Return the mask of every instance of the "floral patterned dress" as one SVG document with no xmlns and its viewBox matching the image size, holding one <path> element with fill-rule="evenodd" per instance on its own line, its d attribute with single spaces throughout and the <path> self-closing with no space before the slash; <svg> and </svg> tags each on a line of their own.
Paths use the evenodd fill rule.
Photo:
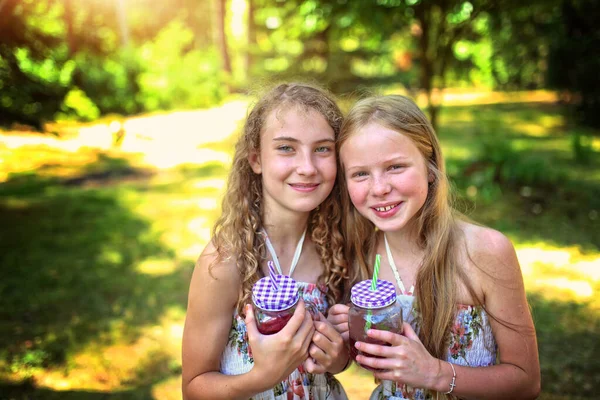
<svg viewBox="0 0 600 400">
<path fill-rule="evenodd" d="M 313 374 L 305 372 L 300 365 L 288 378 L 271 389 L 253 396 L 252 400 L 344 400 L 348 398 L 340 383 L 330 374 Z M 254 363 L 251 350 L 248 345 L 248 338 L 244 319 L 235 312 L 228 342 L 221 358 L 221 373 L 228 375 L 237 375 L 245 373 L 251 370 Z M 300 293 L 304 300 L 312 302 L 324 315 L 328 307 L 325 293 L 327 288 L 311 283 L 297 282 Z"/>
<path fill-rule="evenodd" d="M 446 356 L 446 361 L 457 365 L 479 367 L 495 365 L 497 358 L 497 347 L 487 315 L 481 306 L 463 305 L 458 305 L 455 321 L 451 331 L 451 337 L 449 346 Z M 371 396 L 371 400 L 387 400 L 408 399 L 423 400 L 433 398 L 427 391 L 391 381 L 383 381 L 375 390 Z M 418 333 L 418 328 L 415 322 L 416 312 L 413 306 L 414 297 L 409 295 L 398 295 L 397 300 L 402 305 L 404 318 Z"/>
</svg>

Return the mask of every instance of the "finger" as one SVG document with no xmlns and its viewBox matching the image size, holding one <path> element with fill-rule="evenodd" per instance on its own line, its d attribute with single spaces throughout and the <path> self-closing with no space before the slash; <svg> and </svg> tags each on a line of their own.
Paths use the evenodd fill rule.
<svg viewBox="0 0 600 400">
<path fill-rule="evenodd" d="M 331 357 L 330 357 L 320 348 L 313 343 L 314 344 L 311 344 L 308 351 L 309 357 L 310 358 L 311 358 L 319 364 L 322 365 L 329 365 L 331 362 Z"/>
<path fill-rule="evenodd" d="M 345 343 L 348 343 L 349 339 L 349 331 L 344 331 L 346 332 L 341 333 L 342 338 Z"/>
<path fill-rule="evenodd" d="M 310 325 L 306 324 L 309 330 L 306 332 L 306 336 L 300 336 L 304 338 L 303 339 L 301 350 L 304 353 L 308 356 L 308 349 L 312 342 L 312 338 L 314 334 L 314 326 L 311 320 Z M 305 329 L 304 327 L 300 329 Z"/>
<path fill-rule="evenodd" d="M 382 370 L 384 371 L 373 372 L 373 375 L 376 379 L 393 381 L 398 383 L 398 387 L 399 387 L 405 383 L 398 379 L 398 377 L 394 371 L 386 370 Z"/>
<path fill-rule="evenodd" d="M 389 346 L 384 346 L 377 344 L 368 343 L 362 342 L 356 342 L 354 347 L 362 353 L 366 353 L 367 355 L 380 357 L 383 358 L 387 358 L 393 355 L 391 351 L 392 348 Z"/>
<path fill-rule="evenodd" d="M 245 319 L 246 328 L 248 336 L 248 340 L 251 341 L 260 334 L 257 327 L 252 305 L 248 304 L 245 307 L 246 314 Z"/>
<path fill-rule="evenodd" d="M 306 314 L 308 314 L 306 311 L 304 302 L 302 298 L 300 298 L 297 304 L 296 310 L 290 319 L 281 331 L 292 336 L 296 334 L 303 324 L 304 323 Z"/>
<path fill-rule="evenodd" d="M 334 343 L 341 344 L 342 340 L 341 335 L 330 322 L 326 321 L 318 321 L 314 323 L 316 331 L 329 341 Z"/>
<path fill-rule="evenodd" d="M 313 359 L 309 357 L 303 364 L 304 370 L 312 374 L 322 374 L 326 372 L 326 368 L 322 366 L 317 363 Z"/>
<path fill-rule="evenodd" d="M 314 321 L 313 323 L 312 317 L 310 313 L 306 312 L 304 318 L 304 320 L 297 333 L 302 336 L 306 335 L 310 336 L 311 341 L 315 331 Z"/>
<path fill-rule="evenodd" d="M 357 355 L 356 360 L 358 362 L 362 365 L 365 366 L 380 370 L 382 370 L 377 372 L 390 372 L 393 367 L 392 363 L 393 361 L 388 359 L 371 357 L 364 355 Z"/>
<path fill-rule="evenodd" d="M 403 324 L 403 330 L 402 334 L 407 338 L 416 341 L 421 342 L 418 336 L 410 324 L 409 324 L 405 322 Z"/>
<path fill-rule="evenodd" d="M 349 306 L 341 304 L 334 304 L 329 310 L 328 315 L 330 316 L 347 315 L 349 311 Z"/>
<path fill-rule="evenodd" d="M 398 346 L 405 343 L 407 338 L 399 334 L 394 333 L 389 331 L 385 331 L 373 329 L 369 329 L 367 332 L 368 337 L 382 341 L 388 343 L 393 346 Z"/>
</svg>

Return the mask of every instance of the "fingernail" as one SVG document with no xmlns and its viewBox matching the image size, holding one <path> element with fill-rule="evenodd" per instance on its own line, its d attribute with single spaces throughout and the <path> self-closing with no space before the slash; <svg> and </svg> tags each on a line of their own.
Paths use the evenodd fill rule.
<svg viewBox="0 0 600 400">
<path fill-rule="evenodd" d="M 360 342 L 356 342 L 355 345 L 356 348 L 360 348 Z"/>
</svg>

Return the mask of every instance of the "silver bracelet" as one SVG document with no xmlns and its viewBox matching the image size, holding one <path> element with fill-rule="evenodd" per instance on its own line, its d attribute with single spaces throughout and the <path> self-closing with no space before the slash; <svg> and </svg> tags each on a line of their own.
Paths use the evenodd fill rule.
<svg viewBox="0 0 600 400">
<path fill-rule="evenodd" d="M 452 368 L 453 374 L 452 380 L 450 384 L 450 389 L 447 393 L 446 391 L 445 394 L 449 394 L 452 393 L 456 385 L 455 383 L 456 377 L 456 373 L 455 368 L 452 363 L 448 362 Z"/>
</svg>

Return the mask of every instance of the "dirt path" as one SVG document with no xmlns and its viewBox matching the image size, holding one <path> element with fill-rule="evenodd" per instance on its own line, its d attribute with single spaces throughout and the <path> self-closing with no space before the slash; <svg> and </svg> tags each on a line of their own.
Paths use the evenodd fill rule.
<svg viewBox="0 0 600 400">
<path fill-rule="evenodd" d="M 179 111 L 156 115 L 131 117 L 120 121 L 115 120 L 78 127 L 65 127 L 66 134 L 63 138 L 41 133 L 12 131 L 0 133 L 0 150 L 9 151 L 25 146 L 47 147 L 68 152 L 76 152 L 84 148 L 141 154 L 144 163 L 157 168 L 168 168 L 187 163 L 204 163 L 212 161 L 230 163 L 228 152 L 210 150 L 203 147 L 210 143 L 223 141 L 236 132 L 245 117 L 248 102 L 244 100 L 236 100 L 214 108 L 203 110 Z M 121 136 L 120 144 L 115 146 L 117 136 Z"/>
</svg>

